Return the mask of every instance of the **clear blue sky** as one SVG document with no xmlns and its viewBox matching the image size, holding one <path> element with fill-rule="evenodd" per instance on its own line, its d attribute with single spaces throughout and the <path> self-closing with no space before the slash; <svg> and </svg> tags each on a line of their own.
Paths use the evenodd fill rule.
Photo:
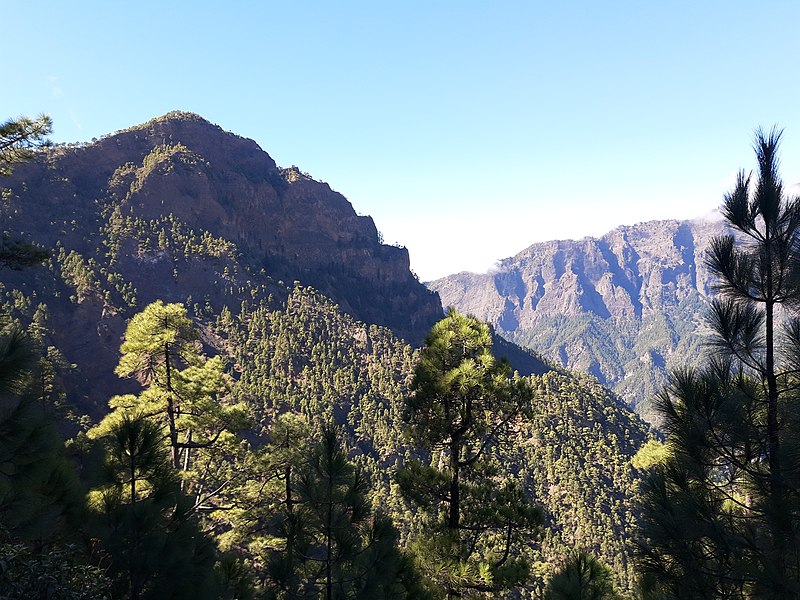
<svg viewBox="0 0 800 600">
<path fill-rule="evenodd" d="M 715 1 L 669 2 L 410 1 L 154 2 L 5 0 L 1 11 L 5 54 L 0 118 L 44 112 L 54 117 L 54 141 L 86 141 L 176 109 L 196 112 L 226 129 L 257 141 L 281 166 L 296 165 L 345 195 L 359 213 L 372 215 L 387 241 L 408 246 L 413 269 L 425 280 L 461 270 L 480 271 L 540 240 L 601 234 L 617 225 L 658 218 L 689 218 L 716 208 L 738 169 L 753 167 L 752 137 L 755 127 L 784 127 L 783 174 L 788 183 L 800 182 L 800 2 Z"/>
</svg>

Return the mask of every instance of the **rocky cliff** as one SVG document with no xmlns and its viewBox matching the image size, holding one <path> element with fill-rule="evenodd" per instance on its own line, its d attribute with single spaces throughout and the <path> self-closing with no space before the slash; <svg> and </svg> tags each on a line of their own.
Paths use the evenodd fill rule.
<svg viewBox="0 0 800 600">
<path fill-rule="evenodd" d="M 429 287 L 440 294 L 444 306 L 452 306 L 491 322 L 501 334 L 516 342 L 527 345 L 559 364 L 592 374 L 650 417 L 649 400 L 663 383 L 665 368 L 695 359 L 700 351 L 699 328 L 712 281 L 704 263 L 704 252 L 712 238 L 725 232 L 722 221 L 697 220 L 693 221 L 655 221 L 617 228 L 602 237 L 536 243 L 518 254 L 499 262 L 495 270 L 486 274 L 461 273 L 430 282 Z"/>
<path fill-rule="evenodd" d="M 0 220 L 6 233 L 36 241 L 52 253 L 45 265 L 20 271 L 0 270 L 0 312 L 22 322 L 51 357 L 49 369 L 54 373 L 53 390 L 62 381 L 67 404 L 95 417 L 105 412 L 109 396 L 137 389 L 135 382 L 121 380 L 113 374 L 127 320 L 154 300 L 186 303 L 192 316 L 202 323 L 214 322 L 222 312 L 241 320 L 256 306 L 282 310 L 296 282 L 316 288 L 338 304 L 338 309 L 367 324 L 384 325 L 411 344 L 418 344 L 443 312 L 437 295 L 423 286 L 410 271 L 407 249 L 381 244 L 372 218 L 358 215 L 343 196 L 294 168 L 281 169 L 255 142 L 227 132 L 192 113 L 171 113 L 146 123 L 81 145 L 59 146 L 45 151 L 35 160 L 18 166 L 11 177 L 0 180 Z M 227 352 L 224 341 L 208 337 L 204 340 L 208 353 Z"/>
<path fill-rule="evenodd" d="M 418 342 L 442 313 L 436 294 L 427 290 L 411 273 L 407 249 L 381 244 L 371 216 L 358 216 L 345 197 L 294 168 L 282 169 L 253 141 L 230 133 L 191 113 L 171 113 L 146 123 L 105 137 L 90 144 L 52 149 L 35 162 L 20 166 L 11 179 L 0 182 L 7 189 L 4 210 L 5 229 L 22 231 L 49 248 L 58 244 L 89 259 L 98 248 L 151 264 L 165 259 L 170 248 L 149 246 L 125 234 L 117 235 L 112 248 L 108 240 L 132 223 L 152 224 L 166 217 L 188 232 L 202 233 L 230 243 L 231 256 L 254 274 L 263 273 L 274 281 L 298 281 L 316 287 L 361 321 L 388 326 L 410 342 Z M 213 288 L 220 283 L 211 277 L 192 286 L 215 296 Z M 149 294 L 150 282 L 142 281 L 137 291 Z"/>
</svg>

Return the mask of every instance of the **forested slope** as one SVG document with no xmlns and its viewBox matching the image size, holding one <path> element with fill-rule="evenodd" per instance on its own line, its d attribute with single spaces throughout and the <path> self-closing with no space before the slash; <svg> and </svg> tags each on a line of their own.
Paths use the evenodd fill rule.
<svg viewBox="0 0 800 600">
<path fill-rule="evenodd" d="M 592 375 L 613 390 L 646 418 L 653 418 L 652 399 L 665 383 L 668 369 L 699 359 L 702 343 L 700 328 L 709 297 L 713 296 L 712 278 L 703 260 L 711 239 L 727 231 L 721 221 L 699 219 L 687 221 L 655 221 L 617 228 L 600 237 L 536 243 L 512 257 L 501 260 L 489 274 L 457 273 L 429 283 L 429 287 L 440 294 L 444 306 L 451 306 L 489 321 L 505 338 L 532 349 L 555 364 Z"/>
<path fill-rule="evenodd" d="M 374 505 L 391 508 L 405 530 L 413 526 L 414 517 L 402 500 L 392 477 L 405 458 L 415 453 L 402 434 L 401 411 L 404 397 L 407 393 L 417 352 L 382 327 L 364 325 L 339 312 L 331 302 L 311 288 L 295 287 L 284 307 L 248 307 L 239 315 L 224 314 L 213 328 L 229 349 L 240 376 L 237 394 L 250 404 L 260 423 L 269 423 L 276 414 L 290 410 L 302 412 L 317 424 L 331 417 L 344 425 L 350 447 L 370 474 L 375 488 Z M 533 498 L 545 508 L 548 523 L 543 543 L 530 545 L 543 576 L 548 570 L 547 564 L 577 545 L 591 549 L 612 565 L 626 587 L 633 581 L 629 536 L 636 518 L 633 504 L 638 478 L 629 461 L 649 435 L 645 424 L 593 378 L 552 371 L 532 378 L 536 393 L 532 408 L 533 418 L 521 426 L 512 444 L 502 449 L 503 461 L 510 466 Z"/>
<path fill-rule="evenodd" d="M 252 425 L 242 438 L 254 449 L 262 445 L 277 415 L 289 412 L 305 414 L 315 428 L 330 420 L 341 426 L 349 452 L 370 477 L 372 505 L 389 510 L 404 537 L 416 527 L 415 516 L 400 495 L 393 475 L 410 455 L 436 461 L 412 446 L 404 435 L 401 413 L 419 351 L 400 337 L 419 338 L 441 309 L 408 271 L 405 251 L 379 245 L 371 220 L 356 216 L 344 199 L 294 170 L 280 171 L 251 142 L 227 136 L 194 116 L 174 115 L 88 145 L 50 150 L 34 164 L 20 166 L 8 181 L 2 218 L 10 232 L 22 233 L 51 251 L 44 265 L 20 271 L 1 271 L 0 311 L 23 325 L 44 356 L 31 392 L 47 412 L 68 416 L 68 434 L 85 431 L 106 414 L 111 396 L 139 392 L 146 381 L 115 376 L 125 329 L 131 318 L 155 300 L 182 303 L 201 334 L 197 352 L 222 356 L 231 379 L 230 395 L 250 407 Z M 533 356 L 502 342 L 495 349 L 523 373 L 531 373 L 536 393 L 529 422 L 521 422 L 513 442 L 500 449 L 500 457 L 546 512 L 547 529 L 542 542 L 530 540 L 539 588 L 557 558 L 574 545 L 587 546 L 613 565 L 624 588 L 631 584 L 629 535 L 637 477 L 629 462 L 648 434 L 643 422 L 593 380 L 551 370 Z M 184 143 L 200 129 L 228 147 L 230 161 L 239 160 L 238 171 L 213 171 L 214 145 L 206 139 L 193 150 Z M 249 212 L 283 224 L 270 230 L 275 239 L 259 240 L 254 229 L 235 230 Z M 233 178 L 239 191 L 260 188 L 265 197 L 225 195 L 223 183 Z M 314 236 L 309 227 L 318 211 L 326 215 Z M 294 216 L 265 210 L 269 207 L 290 211 Z M 372 319 L 382 325 L 358 320 L 353 314 Z"/>
</svg>

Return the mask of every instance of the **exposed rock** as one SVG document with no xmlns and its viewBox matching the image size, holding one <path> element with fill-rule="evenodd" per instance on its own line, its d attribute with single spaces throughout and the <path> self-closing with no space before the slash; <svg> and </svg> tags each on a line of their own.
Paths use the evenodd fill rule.
<svg viewBox="0 0 800 600">
<path fill-rule="evenodd" d="M 500 261 L 496 270 L 486 274 L 460 273 L 431 282 L 428 286 L 439 293 L 443 303 L 491 322 L 504 337 L 530 347 L 563 366 L 589 372 L 620 393 L 632 404 L 649 416 L 648 399 L 662 382 L 665 367 L 692 359 L 700 350 L 696 331 L 712 286 L 703 256 L 712 237 L 726 232 L 722 221 L 679 221 L 669 220 L 620 227 L 597 239 L 561 240 L 534 244 L 515 256 Z M 644 372 L 645 365 L 658 371 L 652 386 Z"/>
<path fill-rule="evenodd" d="M 4 207 L 6 228 L 21 230 L 49 248 L 59 243 L 88 257 L 97 247 L 99 229 L 108 225 L 109 213 L 116 211 L 115 218 L 152 220 L 170 215 L 190 229 L 235 243 L 237 259 L 255 273 L 262 269 L 271 279 L 312 285 L 338 302 L 341 308 L 364 322 L 385 325 L 412 343 L 418 343 L 442 313 L 436 294 L 427 290 L 411 273 L 407 249 L 380 244 L 372 217 L 357 215 L 345 197 L 294 168 L 282 169 L 255 142 L 227 132 L 192 113 L 170 113 L 142 125 L 118 132 L 86 145 L 58 147 L 42 155 L 41 160 L 21 166 L 2 186 L 11 190 L 11 202 Z M 166 260 L 166 253 L 150 252 L 141 247 L 133 249 L 141 264 Z M 212 288 L 212 280 L 200 283 Z"/>
</svg>

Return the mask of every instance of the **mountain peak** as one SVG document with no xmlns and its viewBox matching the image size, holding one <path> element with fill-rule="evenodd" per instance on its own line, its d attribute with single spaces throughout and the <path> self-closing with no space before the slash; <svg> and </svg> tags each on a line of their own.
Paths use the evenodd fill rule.
<svg viewBox="0 0 800 600">
<path fill-rule="evenodd" d="M 141 124 L 135 125 L 118 132 L 134 131 L 148 129 L 160 124 L 179 123 L 192 122 L 212 127 L 218 129 L 222 128 L 212 123 L 200 115 L 189 111 L 174 110 L 153 118 Z"/>
<path fill-rule="evenodd" d="M 11 190 L 13 209 L 21 216 L 15 226 L 49 248 L 59 242 L 86 257 L 102 256 L 105 251 L 94 242 L 102 240 L 123 222 L 160 231 L 164 218 L 176 223 L 174 227 L 231 243 L 252 271 L 285 282 L 299 281 L 320 290 L 361 321 L 388 326 L 409 341 L 418 342 L 442 313 L 437 295 L 427 290 L 411 273 L 407 250 L 381 244 L 373 219 L 358 215 L 345 197 L 303 173 L 299 168 L 278 169 L 273 159 L 252 140 L 226 131 L 195 113 L 174 111 L 109 135 L 84 146 L 63 146 L 44 154 L 44 160 L 22 165 L 4 185 Z M 137 256 L 146 256 L 153 244 L 138 238 L 125 241 Z M 74 223 L 98 225 L 99 231 L 78 233 L 66 240 L 62 232 L 75 229 Z M 214 287 L 214 280 L 202 284 Z"/>
<path fill-rule="evenodd" d="M 677 359 L 686 360 L 698 355 L 699 339 L 695 333 L 712 290 L 710 273 L 703 258 L 712 238 L 727 232 L 724 222 L 705 219 L 652 221 L 617 227 L 599 238 L 587 237 L 580 240 L 560 240 L 535 243 L 516 255 L 498 262 L 493 271 L 482 275 L 460 273 L 431 282 L 428 286 L 439 293 L 443 303 L 491 322 L 509 340 L 527 346 L 560 365 L 589 373 L 613 388 L 634 406 L 641 404 L 646 415 L 648 398 L 664 381 L 663 374 Z M 650 356 L 661 369 L 655 375 L 642 373 L 641 356 Z"/>
</svg>

